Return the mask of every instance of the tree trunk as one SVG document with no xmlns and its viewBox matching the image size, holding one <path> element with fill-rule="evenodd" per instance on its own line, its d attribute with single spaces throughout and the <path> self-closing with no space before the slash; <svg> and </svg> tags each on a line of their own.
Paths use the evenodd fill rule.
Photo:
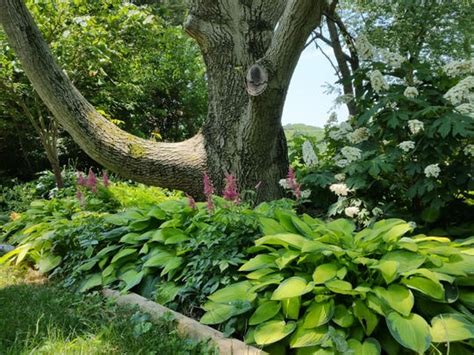
<svg viewBox="0 0 474 355">
<path fill-rule="evenodd" d="M 203 172 L 208 171 L 218 191 L 222 189 L 224 174 L 229 173 L 237 177 L 241 189 L 253 189 L 257 183 L 262 182 L 258 195 L 258 201 L 271 199 L 281 196 L 277 181 L 286 175 L 288 163 L 286 143 L 281 123 L 281 116 L 289 82 L 306 40 L 311 32 L 320 22 L 324 0 L 191 0 L 189 16 L 184 28 L 200 45 L 207 69 L 209 100 L 208 117 L 200 133 L 191 139 L 178 143 L 160 143 L 144 140 L 124 132 L 101 116 L 74 87 L 57 65 L 26 8 L 21 0 L 0 0 L 0 19 L 12 47 L 22 62 L 25 72 L 42 99 L 61 124 L 86 153 L 109 169 L 131 179 L 168 188 L 179 188 L 199 197 Z"/>
</svg>

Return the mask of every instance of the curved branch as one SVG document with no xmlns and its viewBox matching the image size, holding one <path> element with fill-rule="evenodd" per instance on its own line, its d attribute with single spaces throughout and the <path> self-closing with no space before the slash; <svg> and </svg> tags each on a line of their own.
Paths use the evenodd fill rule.
<svg viewBox="0 0 474 355">
<path fill-rule="evenodd" d="M 127 133 L 102 117 L 95 109 L 79 92 L 56 63 L 46 44 L 22 0 L 0 0 L 0 19 L 9 41 L 23 65 L 24 70 L 36 91 L 58 121 L 88 155 L 109 169 L 123 176 L 137 181 L 169 188 L 177 188 L 199 196 L 200 191 L 195 191 L 206 165 L 205 151 L 202 136 L 198 135 L 186 141 L 178 143 L 159 143 L 142 139 Z"/>
</svg>

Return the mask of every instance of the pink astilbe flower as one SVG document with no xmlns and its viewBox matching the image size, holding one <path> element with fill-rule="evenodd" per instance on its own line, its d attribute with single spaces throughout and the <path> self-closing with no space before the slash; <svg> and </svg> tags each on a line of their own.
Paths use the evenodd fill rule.
<svg viewBox="0 0 474 355">
<path fill-rule="evenodd" d="M 83 193 L 79 190 L 77 190 L 76 194 L 76 198 L 77 198 L 81 206 L 82 207 L 83 207 L 85 203 L 85 199 Z"/>
<path fill-rule="evenodd" d="M 223 192 L 223 196 L 225 200 L 231 201 L 237 204 L 240 202 L 240 198 L 237 186 L 236 179 L 232 174 L 226 174 L 225 177 L 225 187 Z"/>
<path fill-rule="evenodd" d="M 102 176 L 104 188 L 105 187 L 107 188 L 110 184 L 110 180 L 108 175 L 106 171 L 104 171 Z"/>
<path fill-rule="evenodd" d="M 85 177 L 84 177 L 82 172 L 78 171 L 77 172 L 77 185 L 81 186 L 85 186 L 86 185 L 86 181 Z"/>
<path fill-rule="evenodd" d="M 214 210 L 214 204 L 212 198 L 212 196 L 214 192 L 214 187 L 206 171 L 203 178 L 204 189 L 204 193 L 207 199 L 207 207 L 210 213 Z"/>
<path fill-rule="evenodd" d="M 296 199 L 300 199 L 301 197 L 301 185 L 297 182 L 295 172 L 290 166 L 288 173 L 286 181 L 289 187 L 296 198 Z"/>
<path fill-rule="evenodd" d="M 91 168 L 90 167 L 86 183 L 86 186 L 90 188 L 93 192 L 96 192 L 97 190 L 97 178 Z"/>
<path fill-rule="evenodd" d="M 196 202 L 192 196 L 188 194 L 186 194 L 186 196 L 188 199 L 188 203 L 189 207 L 193 208 L 191 209 L 196 209 L 197 207 Z"/>
</svg>

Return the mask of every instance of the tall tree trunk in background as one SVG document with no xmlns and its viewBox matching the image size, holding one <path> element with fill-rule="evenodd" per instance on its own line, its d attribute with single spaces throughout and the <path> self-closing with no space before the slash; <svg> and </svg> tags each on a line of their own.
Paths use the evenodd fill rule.
<svg viewBox="0 0 474 355">
<path fill-rule="evenodd" d="M 189 15 L 185 25 L 186 32 L 196 40 L 201 49 L 207 68 L 209 99 L 209 114 L 200 134 L 186 141 L 178 143 L 160 143 L 144 140 L 124 132 L 101 116 L 73 86 L 67 77 L 57 65 L 26 8 L 21 0 L 0 0 L 0 19 L 12 47 L 22 62 L 25 72 L 42 99 L 60 123 L 87 154 L 111 170 L 131 179 L 170 188 L 179 188 L 195 195 L 200 195 L 203 172 L 208 171 L 218 190 L 222 189 L 224 174 L 230 173 L 236 176 L 242 189 L 250 189 L 262 181 L 258 194 L 258 200 L 272 199 L 281 196 L 277 181 L 286 174 L 288 164 L 286 143 L 281 123 L 282 110 L 292 74 L 309 35 L 320 22 L 324 0 L 191 0 Z"/>
</svg>

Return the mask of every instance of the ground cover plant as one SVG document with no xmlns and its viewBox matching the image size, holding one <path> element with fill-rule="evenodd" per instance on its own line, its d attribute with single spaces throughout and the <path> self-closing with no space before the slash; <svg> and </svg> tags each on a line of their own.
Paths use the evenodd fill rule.
<svg viewBox="0 0 474 355">
<path fill-rule="evenodd" d="M 180 337 L 172 321 L 165 319 L 155 324 L 150 322 L 149 316 L 132 309 L 124 309 L 105 301 L 98 294 L 82 295 L 66 290 L 59 285 L 46 283 L 45 279 L 27 270 L 1 266 L 0 271 L 0 312 L 2 321 L 0 323 L 0 353 L 5 354 L 114 354 L 213 354 L 214 350 L 210 344 L 194 342 Z"/>
</svg>

